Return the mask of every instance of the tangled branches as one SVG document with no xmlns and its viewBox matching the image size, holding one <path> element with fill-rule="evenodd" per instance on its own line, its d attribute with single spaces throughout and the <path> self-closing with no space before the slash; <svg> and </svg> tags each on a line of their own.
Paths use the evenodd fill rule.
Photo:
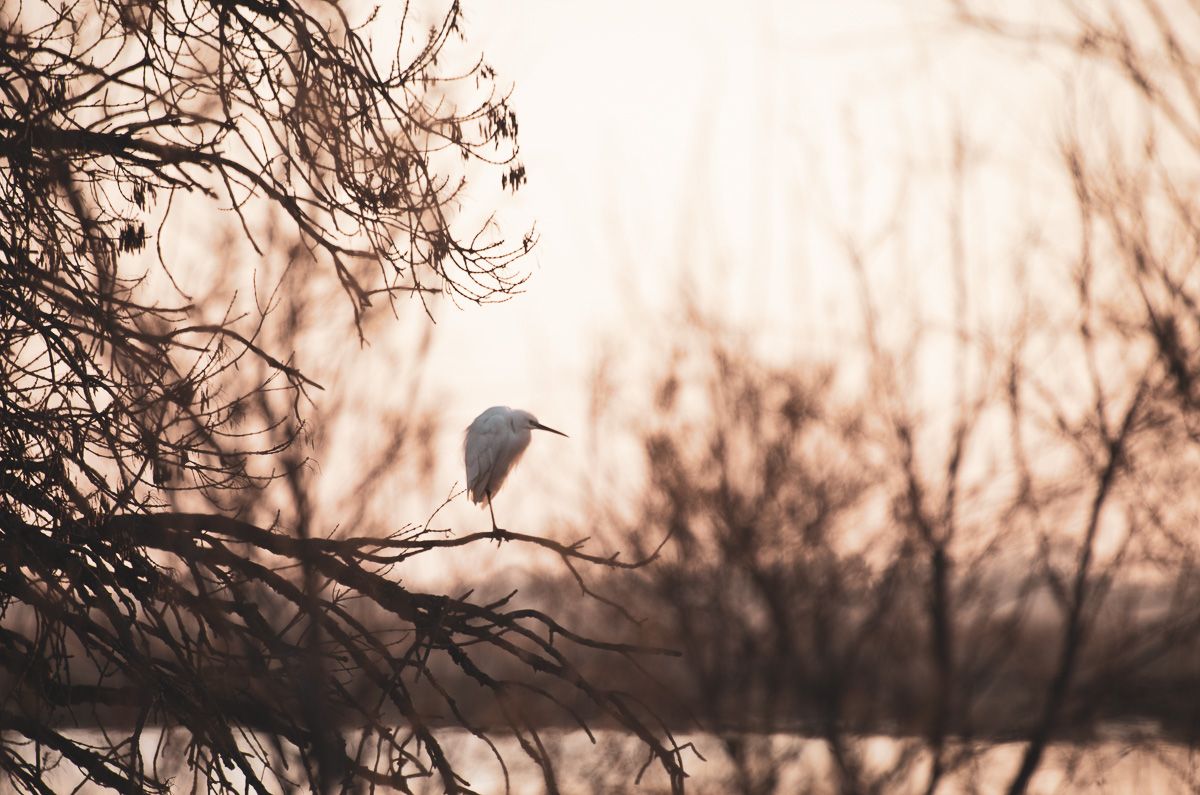
<svg viewBox="0 0 1200 795">
<path fill-rule="evenodd" d="M 640 651 L 576 633 L 535 610 L 412 591 L 395 579 L 395 566 L 417 554 L 474 542 L 482 537 L 442 537 L 417 527 L 391 539 L 323 538 L 309 524 L 257 526 L 245 518 L 272 481 L 304 464 L 292 444 L 304 431 L 303 400 L 319 387 L 278 344 L 296 337 L 295 316 L 274 317 L 290 285 L 329 272 L 347 298 L 360 337 L 372 300 L 445 292 L 475 302 L 510 293 L 523 278 L 510 267 L 534 242 L 506 243 L 490 217 L 472 226 L 459 211 L 466 179 L 499 170 L 501 188 L 517 189 L 525 178 L 516 156 L 517 121 L 491 69 L 481 61 L 454 76 L 447 48 L 460 33 L 457 2 L 418 40 L 406 10 L 391 66 L 380 68 L 366 38 L 337 3 L 260 0 L 88 1 L 73 4 L 28 4 L 0 14 L 0 603 L 0 768 L 20 790 L 49 793 L 60 773 L 123 792 L 164 791 L 187 765 L 195 788 L 322 791 L 380 785 L 406 791 L 427 777 L 449 792 L 472 792 L 440 732 L 451 725 L 466 728 L 505 760 L 489 732 L 510 733 L 554 785 L 534 702 L 573 715 L 578 705 L 637 734 L 680 789 L 679 752 L 631 697 L 581 676 L 565 647 L 586 647 L 619 656 Z M 262 224 L 282 218 L 291 271 L 259 302 L 259 271 L 224 262 L 221 273 L 256 283 L 252 310 L 193 295 L 162 242 L 182 208 L 228 210 L 263 259 Z M 513 536 L 555 550 L 569 566 L 618 564 L 540 539 Z M 209 514 L 171 509 L 197 492 Z M 173 761 L 164 749 L 179 734 L 187 749 Z"/>
<path fill-rule="evenodd" d="M 432 549 L 488 539 L 484 534 L 447 540 L 420 528 L 389 538 L 301 539 L 226 517 L 156 512 L 109 517 L 102 525 L 68 527 L 70 549 L 108 550 L 107 562 L 122 545 L 166 555 L 175 565 L 144 568 L 137 556 L 129 566 L 88 566 L 81 556 L 64 572 L 61 540 L 16 522 L 8 526 L 23 542 L 6 544 L 4 591 L 28 607 L 35 630 L 27 636 L 5 628 L 0 653 L 10 703 L 22 703 L 24 711 L 4 710 L 5 731 L 21 734 L 63 755 L 97 782 L 125 791 L 164 789 L 163 780 L 177 773 L 162 755 L 162 737 L 175 725 L 190 733 L 189 763 L 199 780 L 224 789 L 243 781 L 258 793 L 285 790 L 307 780 L 325 790 L 355 782 L 384 785 L 408 792 L 412 781 L 437 776 L 446 792 L 472 792 L 436 731 L 445 726 L 462 727 L 491 747 L 501 767 L 506 763 L 488 732 L 511 732 L 553 782 L 553 765 L 539 736 L 535 700 L 571 716 L 587 732 L 587 716 L 575 713 L 570 702 L 581 695 L 604 718 L 638 735 L 680 788 L 679 748 L 662 744 L 634 697 L 589 682 L 573 665 L 564 645 L 626 655 L 660 651 L 600 641 L 579 635 L 538 610 L 508 608 L 509 596 L 488 604 L 410 591 L 387 576 L 392 565 Z M 54 728 L 47 716 L 58 713 L 72 726 L 126 726 L 128 737 L 101 752 Z M 42 763 L 5 746 L 4 761 L 14 780 L 38 792 Z M 544 539 L 514 535 L 514 540 L 540 545 L 576 562 L 617 564 Z M 287 573 L 299 567 L 317 574 L 323 584 L 311 592 Z M 144 760 L 141 749 L 146 726 L 158 727 L 159 747 Z M 54 651 L 83 643 L 87 662 Z"/>
<path fill-rule="evenodd" d="M 480 63 L 465 78 L 494 85 L 472 110 L 458 112 L 432 65 L 459 25 L 455 5 L 413 56 L 380 74 L 364 41 L 337 5 L 321 6 L 321 16 L 291 3 L 100 3 L 28 8 L 0 29 L 0 248 L 0 321 L 3 327 L 4 466 L 17 512 L 104 514 L 145 504 L 153 487 L 186 483 L 205 489 L 246 486 L 248 457 L 279 452 L 278 443 L 256 449 L 257 430 L 240 427 L 246 395 L 280 388 L 300 395 L 313 384 L 298 369 L 255 344 L 271 304 L 248 320 L 226 308 L 215 320 L 180 290 L 159 249 L 160 272 L 131 275 L 117 261 L 147 245 L 147 221 L 157 212 L 161 231 L 178 193 L 201 193 L 236 213 L 247 232 L 264 213 L 281 212 L 316 263 L 330 263 L 359 318 L 374 296 L 427 291 L 430 274 L 461 297 L 480 301 L 520 283 L 506 268 L 531 242 L 507 248 L 488 224 L 468 235 L 459 234 L 450 216 L 465 178 L 441 154 L 450 149 L 468 160 L 514 164 L 516 123 L 487 66 Z M 247 358 L 270 365 L 267 379 L 231 395 L 218 387 Z"/>
<path fill-rule="evenodd" d="M 508 247 L 487 224 L 476 230 L 455 229 L 451 213 L 465 180 L 444 154 L 500 165 L 505 186 L 523 183 L 523 168 L 515 161 L 517 122 L 505 96 L 496 92 L 494 72 L 482 61 L 449 85 L 434 63 L 460 25 L 455 3 L 414 54 L 398 50 L 390 70 L 381 74 L 365 41 L 338 4 L 320 4 L 318 13 L 292 2 L 115 3 L 97 2 L 29 9 L 4 25 L 0 64 L 5 100 L 0 121 L 0 153 L 9 167 L 4 196 L 8 257 L 43 271 L 80 263 L 85 250 L 101 293 L 112 291 L 111 257 L 143 246 L 148 236 L 140 215 L 157 197 L 181 190 L 221 199 L 244 220 L 265 200 L 287 215 L 309 249 L 329 259 L 360 312 L 375 294 L 427 289 L 422 280 L 431 274 L 464 298 L 481 300 L 518 283 L 505 269 L 532 241 Z M 380 263 L 378 284 L 365 284 L 350 264 L 356 258 Z M 465 109 L 459 109 L 454 85 L 491 87 Z"/>
</svg>

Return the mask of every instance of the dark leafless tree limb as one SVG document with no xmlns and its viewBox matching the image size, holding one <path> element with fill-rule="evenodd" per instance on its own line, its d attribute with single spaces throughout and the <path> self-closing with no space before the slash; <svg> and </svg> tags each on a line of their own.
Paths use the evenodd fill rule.
<svg viewBox="0 0 1200 795">
<path fill-rule="evenodd" d="M 426 30 L 406 6 L 391 55 L 384 59 L 340 3 L 273 0 L 138 2 L 90 1 L 76 4 L 29 3 L 0 10 L 0 593 L 0 767 L 20 790 L 47 792 L 44 776 L 73 766 L 76 779 L 127 792 L 160 791 L 187 766 L 197 787 L 214 791 L 412 789 L 414 782 L 435 778 L 446 792 L 473 792 L 440 732 L 456 724 L 496 750 L 492 732 L 512 733 L 553 783 L 555 774 L 530 702 L 571 714 L 581 699 L 646 742 L 676 791 L 683 787 L 679 750 L 642 706 L 579 673 L 572 649 L 589 648 L 620 656 L 648 653 L 639 646 L 596 638 L 539 610 L 412 591 L 393 578 L 398 567 L 420 554 L 462 548 L 484 536 L 453 536 L 412 525 L 390 539 L 357 524 L 333 535 L 317 523 L 304 453 L 306 399 L 323 387 L 294 353 L 315 315 L 301 310 L 297 291 L 328 276 L 343 296 L 358 335 L 365 339 L 372 305 L 442 293 L 478 303 L 511 295 L 525 279 L 515 263 L 535 243 L 532 232 L 508 242 L 491 215 L 472 222 L 462 188 L 491 175 L 502 189 L 519 189 L 526 175 L 516 156 L 517 119 L 492 67 L 455 49 L 462 36 L 459 3 L 450 3 Z M 234 287 L 195 292 L 161 245 L 181 215 L 223 210 L 263 262 L 262 268 L 216 263 L 212 280 Z M 511 533 L 511 541 L 548 548 L 573 566 L 633 566 L 527 534 Z M 269 258 L 285 257 L 284 275 L 266 284 Z M 290 508 L 255 524 L 272 498 Z M 167 749 L 179 734 L 186 749 L 174 760 Z M 236 297 L 239 285 L 253 282 L 252 302 Z M 222 255 L 217 235 L 199 243 Z"/>
</svg>

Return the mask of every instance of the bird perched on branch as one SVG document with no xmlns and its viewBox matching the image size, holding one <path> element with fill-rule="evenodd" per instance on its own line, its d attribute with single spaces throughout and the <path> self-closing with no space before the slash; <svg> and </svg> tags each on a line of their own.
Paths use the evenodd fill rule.
<svg viewBox="0 0 1200 795">
<path fill-rule="evenodd" d="M 565 433 L 543 425 L 529 412 L 504 406 L 494 406 L 481 413 L 466 430 L 464 448 L 468 494 L 470 500 L 478 505 L 487 499 L 492 521 L 492 534 L 499 536 L 505 531 L 497 526 L 492 501 L 505 479 L 527 448 L 531 438 L 531 430 L 541 430 L 567 437 Z"/>
</svg>

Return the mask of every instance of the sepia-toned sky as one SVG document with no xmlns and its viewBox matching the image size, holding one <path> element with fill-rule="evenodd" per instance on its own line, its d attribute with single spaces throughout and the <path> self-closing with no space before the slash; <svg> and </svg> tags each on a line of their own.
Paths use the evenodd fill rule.
<svg viewBox="0 0 1200 795">
<path fill-rule="evenodd" d="M 480 410 L 497 403 L 526 408 L 573 438 L 537 438 L 496 505 L 517 524 L 578 515 L 580 481 L 609 440 L 586 439 L 588 379 L 604 351 L 635 374 L 681 307 L 682 291 L 723 319 L 747 329 L 766 357 L 836 356 L 859 321 L 850 272 L 837 235 L 850 231 L 867 238 L 896 223 L 906 228 L 907 265 L 874 273 L 879 293 L 891 302 L 909 302 L 943 320 L 951 283 L 946 265 L 949 151 L 954 130 L 962 131 L 976 165 L 965 207 L 973 251 L 986 251 L 989 234 L 999 241 L 1018 237 L 1023 218 L 1005 213 L 1005 204 L 1028 207 L 1022 192 L 1043 195 L 1043 164 L 1032 154 L 1054 139 L 1054 85 L 1036 65 L 1016 69 L 1019 59 L 954 28 L 942 1 L 853 0 L 843 3 L 612 2 L 599 4 L 524 0 L 512 3 L 464 3 L 464 32 L 504 78 L 512 81 L 528 184 L 500 210 L 515 235 L 524 223 L 536 223 L 541 243 L 522 264 L 531 275 L 521 294 L 498 306 L 439 306 L 428 387 L 445 413 L 437 488 L 461 479 L 461 431 Z M 1009 281 L 1004 269 L 976 259 L 970 278 L 982 312 Z M 455 526 L 487 525 L 487 516 L 460 500 L 447 515 Z"/>
</svg>

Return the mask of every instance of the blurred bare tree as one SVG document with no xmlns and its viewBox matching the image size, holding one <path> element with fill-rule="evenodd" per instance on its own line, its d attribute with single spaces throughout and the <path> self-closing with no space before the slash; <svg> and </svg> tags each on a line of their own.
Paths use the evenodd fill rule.
<svg viewBox="0 0 1200 795">
<path fill-rule="evenodd" d="M 0 767 L 19 791 L 53 792 L 56 781 L 83 781 L 125 792 L 163 791 L 190 772 L 193 789 L 274 791 L 396 788 L 432 778 L 447 792 L 472 792 L 438 729 L 462 726 L 504 760 L 488 733 L 496 727 L 515 735 L 554 791 L 555 770 L 526 708 L 531 699 L 562 706 L 581 698 L 644 741 L 676 789 L 683 787 L 677 749 L 649 727 L 644 709 L 579 674 L 563 644 L 629 655 L 640 650 L 574 633 L 543 612 L 407 590 L 392 573 L 415 556 L 485 540 L 393 521 L 389 538 L 366 533 L 353 512 L 335 536 L 315 519 L 312 474 L 301 446 L 309 400 L 320 387 L 293 354 L 331 330 L 330 305 L 311 303 L 311 289 L 331 274 L 361 338 L 384 307 L 439 292 L 478 302 L 512 291 L 524 278 L 512 265 L 534 242 L 530 232 L 509 244 L 488 213 L 474 224 L 459 199 L 466 181 L 499 172 L 500 188 L 518 189 L 526 177 L 516 157 L 517 119 L 484 61 L 457 70 L 460 8 L 453 2 L 426 27 L 406 5 L 393 54 L 382 63 L 342 4 L 319 2 L 29 2 L 0 10 L 0 294 L 3 341 L 0 350 L 0 604 Z M 222 247 L 216 209 L 234 219 L 253 255 Z M 616 565 L 580 549 L 514 533 L 577 563 Z M 185 255 L 189 221 L 203 228 L 212 261 Z M 423 422 L 409 415 L 379 453 L 378 466 Z M 492 706 L 486 719 L 461 698 L 465 681 Z M 379 472 L 365 471 L 352 491 L 364 506 Z M 207 281 L 175 259 L 211 266 Z"/>
<path fill-rule="evenodd" d="M 837 363 L 764 363 L 749 344 L 693 312 L 632 416 L 656 416 L 641 432 L 647 482 L 632 510 L 616 505 L 605 518 L 648 552 L 665 532 L 671 539 L 658 564 L 635 575 L 647 618 L 645 638 L 686 652 L 659 671 L 717 746 L 730 772 L 720 791 L 791 792 L 798 786 L 841 792 L 1031 791 L 1041 770 L 1085 786 L 1105 743 L 1156 756 L 1166 747 L 1196 750 L 1200 605 L 1197 601 L 1198 421 L 1200 291 L 1195 262 L 1200 233 L 1195 196 L 1200 160 L 1200 17 L 1193 3 L 1134 2 L 1035 4 L 1027 18 L 1008 3 L 953 2 L 967 32 L 1017 44 L 1020 59 L 1033 49 L 1060 71 L 1069 96 L 1052 156 L 1060 190 L 1033 211 L 1031 240 L 1011 242 L 1002 313 L 984 318 L 977 273 L 997 252 L 973 250 L 968 210 L 973 146 L 960 127 L 947 138 L 936 199 L 947 207 L 932 268 L 946 267 L 934 319 L 896 299 L 885 276 L 902 271 L 912 230 L 904 229 L 912 184 L 883 230 L 833 227 L 846 266 L 856 274 L 863 322 Z M 814 765 L 807 744 L 780 742 L 788 734 L 817 738 L 829 765 Z M 1168 774 L 1181 791 L 1197 788 L 1195 773 L 1168 763 Z M 889 753 L 872 755 L 870 736 L 889 735 Z M 930 236 L 930 215 L 922 212 L 920 234 Z"/>
<path fill-rule="evenodd" d="M 1013 406 L 1051 418 L 1077 450 L 1091 481 L 1087 517 L 1068 566 L 1045 566 L 1061 612 L 1057 657 L 1009 793 L 1026 792 L 1050 742 L 1075 715 L 1094 710 L 1099 691 L 1112 690 L 1114 678 L 1154 669 L 1195 643 L 1196 611 L 1178 598 L 1192 589 L 1197 551 L 1194 536 L 1198 421 L 1195 392 L 1200 319 L 1194 254 L 1200 239 L 1194 195 L 1200 160 L 1200 17 L 1194 4 L 1143 0 L 1131 3 L 1053 3 L 1032 18 L 996 3 L 954 2 L 960 20 L 969 29 L 1034 49 L 1051 64 L 1058 64 L 1076 101 L 1060 135 L 1059 156 L 1075 209 L 1074 242 L 1067 260 L 1075 301 L 1073 321 L 1078 359 L 1084 363 L 1081 393 L 1089 410 L 1070 412 L 1061 396 L 1051 397 L 1027 357 L 1022 365 L 1030 388 L 1013 390 Z M 1125 633 L 1115 633 L 1102 619 L 1123 583 L 1148 576 L 1166 583 L 1173 592 L 1169 608 L 1155 610 Z M 1195 681 L 1176 681 L 1179 698 L 1195 697 Z M 1194 714 L 1184 719 L 1187 740 L 1194 742 Z M 1090 650 L 1105 662 L 1086 664 L 1081 658 Z M 1168 713 L 1169 727 L 1177 732 L 1181 715 Z M 1105 96 L 1104 103 L 1088 102 L 1090 96 Z"/>
<path fill-rule="evenodd" d="M 659 710 L 676 723 L 713 734 L 726 776 L 713 792 L 934 792 L 959 786 L 996 788 L 995 769 L 978 779 L 991 751 L 1015 739 L 1025 740 L 1019 768 L 1003 785 L 1019 792 L 1053 743 L 1097 741 L 1105 722 L 1130 725 L 1121 735 L 1131 749 L 1187 738 L 1195 710 L 1167 694 L 1193 691 L 1200 683 L 1187 671 L 1200 644 L 1194 559 L 1185 534 L 1188 513 L 1174 516 L 1154 479 L 1168 468 L 1172 484 L 1195 480 L 1161 457 L 1195 455 L 1152 408 L 1151 387 L 1137 380 L 1100 416 L 1047 402 L 1035 338 L 1088 347 L 1087 338 L 1023 320 L 1006 350 L 960 335 L 956 345 L 981 368 L 949 411 L 927 411 L 912 397 L 910 339 L 870 348 L 868 391 L 849 390 L 835 368 L 810 362 L 768 365 L 746 354 L 753 346 L 695 316 L 649 397 L 655 419 L 642 426 L 647 482 L 638 503 L 614 506 L 602 521 L 620 529 L 625 544 L 651 556 L 664 533 L 671 538 L 657 563 L 609 586 L 628 610 L 645 618 L 640 642 L 678 647 L 684 656 L 652 665 L 658 680 L 674 684 L 672 697 L 658 693 Z M 887 754 L 871 743 L 878 734 L 890 738 Z M 1162 555 L 1162 544 L 1180 544 L 1178 556 Z M 881 309 L 868 309 L 868 327 L 878 323 Z M 1146 734 L 1139 724 L 1148 718 L 1159 728 Z"/>
</svg>

